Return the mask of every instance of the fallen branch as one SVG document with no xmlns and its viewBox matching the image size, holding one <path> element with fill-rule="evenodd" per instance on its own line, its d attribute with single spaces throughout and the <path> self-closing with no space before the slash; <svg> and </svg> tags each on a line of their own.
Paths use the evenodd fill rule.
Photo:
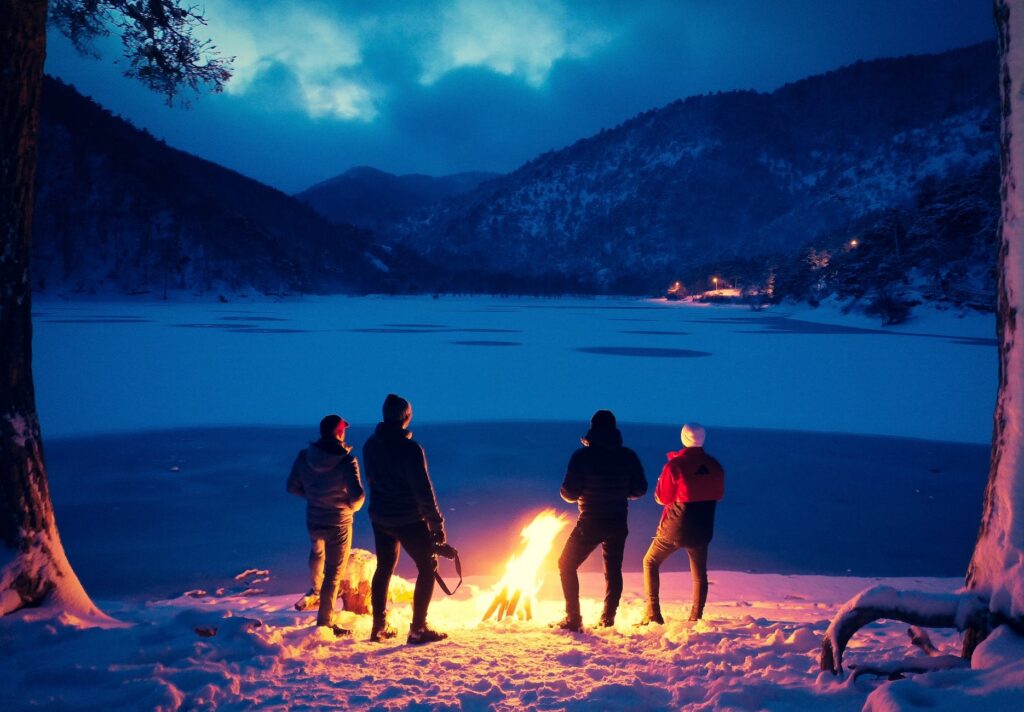
<svg viewBox="0 0 1024 712">
<path fill-rule="evenodd" d="M 969 627 L 989 630 L 991 623 L 987 600 L 973 593 L 933 594 L 918 592 L 902 592 L 887 586 L 879 586 L 865 590 L 844 604 L 830 624 L 823 639 L 820 667 L 839 675 L 842 671 L 842 655 L 849 641 L 858 630 L 874 621 L 882 619 L 896 620 L 919 626 L 934 628 L 950 628 L 962 631 Z"/>
<path fill-rule="evenodd" d="M 862 675 L 875 675 L 892 679 L 899 679 L 904 673 L 917 674 L 922 674 L 939 670 L 963 668 L 969 666 L 969 661 L 957 655 L 940 655 L 932 657 L 921 657 L 868 665 L 850 665 L 851 675 L 853 680 Z"/>
</svg>

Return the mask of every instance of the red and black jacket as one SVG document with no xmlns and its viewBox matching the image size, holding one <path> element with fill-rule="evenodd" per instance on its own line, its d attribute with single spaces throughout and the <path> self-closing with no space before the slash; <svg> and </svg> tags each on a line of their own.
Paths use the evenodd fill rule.
<svg viewBox="0 0 1024 712">
<path fill-rule="evenodd" d="M 713 536 L 715 510 L 717 502 L 723 498 L 725 473 L 720 463 L 700 447 L 692 447 L 668 453 L 668 461 L 661 473 L 655 491 L 655 500 L 664 507 L 657 534 L 661 538 L 681 546 L 692 547 L 708 544 Z"/>
</svg>

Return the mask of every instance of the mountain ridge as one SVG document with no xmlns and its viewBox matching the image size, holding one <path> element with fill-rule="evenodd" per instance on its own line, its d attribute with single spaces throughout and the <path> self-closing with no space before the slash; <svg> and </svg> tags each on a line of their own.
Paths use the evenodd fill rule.
<svg viewBox="0 0 1024 712">
<path fill-rule="evenodd" d="M 354 227 L 331 224 L 305 205 L 278 190 L 212 162 L 167 145 L 58 80 L 45 77 L 41 112 L 33 253 L 33 287 L 38 292 L 101 294 L 258 292 L 263 293 L 324 293 L 381 290 L 400 280 L 403 260 L 374 244 L 372 235 Z"/>
<path fill-rule="evenodd" d="M 688 97 L 638 115 L 556 151 L 549 151 L 463 195 L 450 198 L 382 231 L 386 239 L 403 244 L 436 262 L 473 261 L 477 269 L 505 270 L 527 281 L 556 281 L 568 274 L 583 291 L 647 293 L 693 263 L 695 254 L 705 263 L 760 255 L 795 254 L 801 247 L 834 233 L 846 232 L 891 210 L 912 204 L 923 180 L 989 170 L 997 158 L 998 91 L 994 43 L 988 42 L 938 54 L 864 61 L 787 84 L 771 92 L 735 91 Z"/>
<path fill-rule="evenodd" d="M 397 175 L 369 166 L 356 166 L 338 175 L 316 184 L 294 195 L 330 221 L 375 230 L 404 216 L 445 198 L 467 192 L 501 174 L 482 171 L 473 171 L 437 176 L 415 173 Z"/>
</svg>

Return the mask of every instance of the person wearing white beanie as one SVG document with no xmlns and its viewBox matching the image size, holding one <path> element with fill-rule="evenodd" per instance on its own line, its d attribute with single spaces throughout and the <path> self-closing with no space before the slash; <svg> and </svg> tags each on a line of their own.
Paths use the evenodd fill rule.
<svg viewBox="0 0 1024 712">
<path fill-rule="evenodd" d="M 702 619 L 708 593 L 707 560 L 708 545 L 713 535 L 714 517 L 717 504 L 724 496 L 724 470 L 718 461 L 703 450 L 706 430 L 697 423 L 687 423 L 682 427 L 680 437 L 685 449 L 667 453 L 668 461 L 661 473 L 655 491 L 655 499 L 664 509 L 657 531 L 643 562 L 647 609 L 641 625 L 664 622 L 660 607 L 660 565 L 675 551 L 685 547 L 688 554 L 693 582 L 693 598 L 690 621 Z"/>
<path fill-rule="evenodd" d="M 702 447 L 705 440 L 706 434 L 705 429 L 699 424 L 695 423 L 691 424 L 689 423 L 683 426 L 681 430 L 681 439 L 683 446 L 687 448 L 692 447 Z"/>
</svg>

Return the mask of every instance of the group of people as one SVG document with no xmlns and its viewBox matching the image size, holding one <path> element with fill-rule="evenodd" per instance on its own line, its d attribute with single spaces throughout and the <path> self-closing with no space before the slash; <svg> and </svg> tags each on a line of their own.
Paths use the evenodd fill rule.
<svg viewBox="0 0 1024 712">
<path fill-rule="evenodd" d="M 387 621 L 388 588 L 401 550 L 405 550 L 417 566 L 408 644 L 420 644 L 444 640 L 448 635 L 430 628 L 426 621 L 437 569 L 437 552 L 447 547 L 444 520 L 439 509 L 422 447 L 414 441 L 408 428 L 413 412 L 408 400 L 390 393 L 383 403 L 383 418 L 363 447 L 363 463 L 369 488 L 369 517 L 373 530 L 377 561 L 371 584 L 372 642 L 396 637 L 397 632 Z M 567 616 L 555 626 L 574 632 L 582 632 L 577 569 L 598 546 L 602 547 L 606 585 L 604 606 L 598 627 L 613 627 L 623 587 L 622 566 L 626 538 L 628 500 L 644 496 L 649 487 L 639 458 L 623 441 L 612 411 L 597 410 L 579 449 L 571 456 L 560 492 L 564 500 L 577 503 L 580 515 L 561 553 L 558 563 Z M 287 491 L 306 498 L 306 523 L 311 542 L 310 561 L 311 590 L 296 603 L 297 610 L 317 610 L 317 625 L 327 627 L 340 637 L 352 632 L 335 624 L 334 608 L 351 547 L 353 515 L 366 501 L 359 461 L 344 440 L 348 423 L 338 415 L 328 415 L 320 421 L 320 437 L 298 453 L 287 481 Z M 675 550 L 686 549 L 693 579 L 693 600 L 689 620 L 701 619 L 708 594 L 707 551 L 713 534 L 716 503 L 724 496 L 724 470 L 718 461 L 703 450 L 705 431 L 699 424 L 686 424 L 681 433 L 683 449 L 669 453 L 655 489 L 655 501 L 665 507 L 643 565 L 647 608 L 640 625 L 664 624 L 659 597 L 659 567 Z"/>
</svg>

